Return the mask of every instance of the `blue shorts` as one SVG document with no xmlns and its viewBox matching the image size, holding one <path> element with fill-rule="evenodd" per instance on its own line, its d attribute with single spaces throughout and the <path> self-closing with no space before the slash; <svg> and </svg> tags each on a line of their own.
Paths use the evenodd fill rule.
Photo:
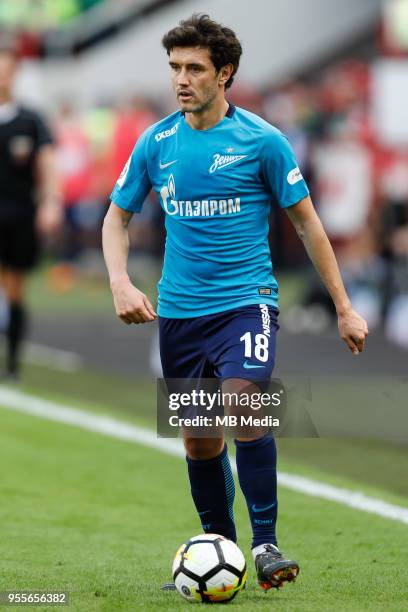
<svg viewBox="0 0 408 612">
<path fill-rule="evenodd" d="M 160 352 L 164 378 L 168 379 L 179 378 L 187 379 L 217 378 L 221 380 L 236 378 L 253 381 L 266 381 L 271 377 L 275 362 L 276 334 L 279 328 L 278 321 L 278 311 L 269 305 L 257 304 L 242 307 L 219 313 L 184 319 L 178 319 L 159 317 L 160 345 Z"/>
</svg>

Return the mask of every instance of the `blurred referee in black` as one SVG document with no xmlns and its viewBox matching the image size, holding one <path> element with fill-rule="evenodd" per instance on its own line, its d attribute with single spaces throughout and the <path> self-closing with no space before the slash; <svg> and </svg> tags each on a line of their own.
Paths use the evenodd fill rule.
<svg viewBox="0 0 408 612">
<path fill-rule="evenodd" d="M 54 235 L 60 225 L 61 207 L 52 137 L 42 118 L 35 112 L 17 104 L 13 99 L 13 84 L 18 65 L 18 56 L 13 47 L 2 47 L 0 41 L 0 286 L 7 302 L 8 310 L 6 329 L 6 370 L 0 374 L 2 379 L 12 382 L 19 380 L 19 358 L 21 343 L 26 329 L 25 294 L 25 284 L 27 272 L 33 268 L 39 255 L 39 236 Z"/>
</svg>

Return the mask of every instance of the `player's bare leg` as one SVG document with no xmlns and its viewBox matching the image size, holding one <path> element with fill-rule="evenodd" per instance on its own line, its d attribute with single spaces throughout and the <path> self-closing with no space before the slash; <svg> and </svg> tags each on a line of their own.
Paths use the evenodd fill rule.
<svg viewBox="0 0 408 612">
<path fill-rule="evenodd" d="M 214 458 L 222 452 L 225 442 L 223 438 L 201 438 L 191 437 L 186 435 L 183 440 L 188 457 L 195 460 L 205 460 Z"/>
</svg>

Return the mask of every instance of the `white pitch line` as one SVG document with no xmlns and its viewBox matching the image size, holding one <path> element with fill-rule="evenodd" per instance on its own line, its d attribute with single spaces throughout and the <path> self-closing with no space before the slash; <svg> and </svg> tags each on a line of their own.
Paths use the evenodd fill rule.
<svg viewBox="0 0 408 612">
<path fill-rule="evenodd" d="M 80 355 L 71 351 L 63 350 L 29 341 L 25 341 L 23 347 L 23 355 L 24 361 L 37 365 L 45 366 L 51 369 L 67 372 L 75 372 L 80 370 L 83 365 L 84 361 L 83 357 Z M 6 344 L 0 340 L 0 347 L 2 347 Z"/>
<path fill-rule="evenodd" d="M 63 350 L 32 342 L 26 341 L 24 345 L 24 356 L 26 360 L 32 363 L 46 366 L 50 368 L 68 372 L 75 372 L 80 370 L 84 361 L 81 355 L 78 354 L 71 351 Z"/>
<path fill-rule="evenodd" d="M 181 440 L 177 439 L 158 438 L 153 431 L 120 421 L 108 416 L 98 415 L 43 399 L 3 386 L 0 390 L 0 403 L 4 408 L 71 425 L 93 432 L 151 447 L 165 453 L 184 458 L 185 452 Z M 278 481 L 280 486 L 309 496 L 336 502 L 346 506 L 400 522 L 408 525 L 408 508 L 389 503 L 380 499 L 369 497 L 363 493 L 341 488 L 296 475 L 279 472 Z M 232 461 L 232 470 L 236 473 L 236 463 Z"/>
</svg>

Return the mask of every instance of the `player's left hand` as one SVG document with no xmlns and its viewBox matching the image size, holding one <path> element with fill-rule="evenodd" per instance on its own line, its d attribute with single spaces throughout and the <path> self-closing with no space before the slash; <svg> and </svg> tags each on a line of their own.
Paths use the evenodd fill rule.
<svg viewBox="0 0 408 612">
<path fill-rule="evenodd" d="M 338 325 L 340 336 L 346 343 L 354 355 L 357 355 L 364 350 L 365 339 L 368 334 L 368 329 L 367 322 L 354 310 L 351 307 L 350 310 L 338 315 Z"/>
</svg>

